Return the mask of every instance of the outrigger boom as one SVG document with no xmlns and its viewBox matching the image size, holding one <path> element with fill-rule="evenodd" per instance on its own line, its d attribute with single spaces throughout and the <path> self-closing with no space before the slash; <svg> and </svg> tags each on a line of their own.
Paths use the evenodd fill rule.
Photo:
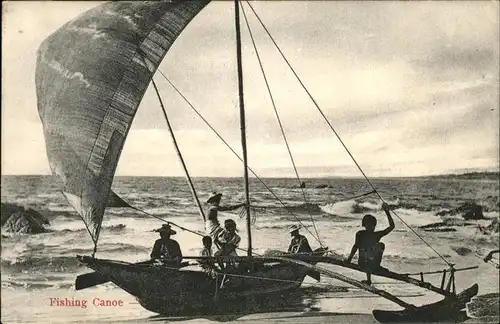
<svg viewBox="0 0 500 324">
<path fill-rule="evenodd" d="M 385 291 L 366 284 L 321 266 L 315 265 L 315 263 L 328 263 L 363 272 L 363 268 L 358 265 L 344 262 L 338 258 L 327 256 L 319 256 L 303 254 L 285 255 L 283 256 L 242 256 L 203 257 L 199 256 L 184 256 L 184 260 L 206 260 L 211 259 L 225 262 L 230 261 L 255 263 L 278 262 L 284 264 L 292 264 L 315 271 L 380 296 L 404 308 L 399 311 L 393 311 L 373 310 L 373 316 L 380 322 L 433 322 L 445 320 L 457 320 L 461 318 L 465 305 L 472 297 L 478 293 L 478 285 L 475 284 L 459 294 L 455 294 L 454 283 L 454 272 L 470 270 L 478 267 L 469 267 L 456 269 L 452 268 L 446 288 L 443 290 L 445 271 L 437 271 L 427 272 L 433 274 L 444 273 L 441 288 L 434 286 L 427 282 L 409 277 L 410 274 L 401 274 L 382 268 L 371 273 L 375 275 L 412 284 L 445 296 L 443 300 L 428 305 L 418 306 L 408 303 Z M 80 261 L 84 263 L 91 259 L 88 257 L 79 257 Z M 226 275 L 230 276 L 235 274 L 219 272 L 219 275 Z M 105 282 L 108 278 L 103 277 L 101 282 L 95 282 L 99 284 Z M 142 265 L 147 266 L 146 262 L 134 264 L 138 266 Z M 422 275 L 426 273 L 419 273 L 414 275 Z M 185 267 L 189 262 L 184 262 Z M 240 276 L 245 277 L 244 272 Z M 83 286 L 79 289 L 87 288 Z"/>
</svg>

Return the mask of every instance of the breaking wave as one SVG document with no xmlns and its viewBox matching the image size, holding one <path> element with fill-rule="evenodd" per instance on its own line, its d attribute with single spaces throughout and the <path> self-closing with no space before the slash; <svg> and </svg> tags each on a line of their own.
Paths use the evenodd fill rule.
<svg viewBox="0 0 500 324">
<path fill-rule="evenodd" d="M 103 226 L 102 229 L 113 232 L 120 232 L 124 230 L 125 230 L 126 226 L 125 224 L 117 224 L 115 225 Z M 67 233 L 71 233 L 84 232 L 88 231 L 84 228 L 81 228 L 77 229 L 63 229 L 59 231 L 58 232 L 62 234 Z"/>
</svg>

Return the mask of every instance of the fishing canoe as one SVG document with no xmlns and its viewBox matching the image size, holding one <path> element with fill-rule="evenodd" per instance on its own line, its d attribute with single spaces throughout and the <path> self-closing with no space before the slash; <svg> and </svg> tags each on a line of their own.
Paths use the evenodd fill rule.
<svg viewBox="0 0 500 324">
<path fill-rule="evenodd" d="M 39 114 L 42 121 L 48 158 L 52 174 L 62 180 L 61 192 L 81 217 L 94 244 L 92 256 L 77 256 L 78 260 L 96 272 L 84 276 L 78 289 L 110 281 L 135 297 L 143 307 L 156 313 L 173 316 L 218 313 L 226 305 L 230 305 L 232 311 L 238 311 L 237 304 L 247 309 L 253 304 L 266 304 L 299 289 L 306 275 L 316 276 L 318 272 L 387 298 L 406 309 L 399 312 L 374 311 L 374 317 L 380 321 L 418 321 L 432 319 L 429 314 L 436 313 L 453 317 L 467 300 L 477 293 L 477 284 L 457 296 L 450 285 L 444 290 L 389 271 L 379 271 L 378 274 L 421 286 L 445 295 L 445 299 L 438 303 L 417 308 L 388 293 L 319 266 L 314 266 L 318 262 L 328 262 L 328 259 L 315 259 L 310 256 L 256 257 L 252 252 L 251 224 L 247 161 L 239 12 L 239 1 L 235 0 L 235 16 L 241 139 L 242 144 L 248 248 L 246 257 L 239 258 L 240 267 L 228 272 L 222 272 L 213 277 L 200 270 L 193 270 L 187 267 L 156 266 L 150 262 L 134 264 L 116 260 L 95 258 L 105 208 L 135 208 L 112 191 L 111 186 L 123 146 L 140 103 L 148 86 L 152 84 L 156 92 L 173 140 L 201 215 L 205 219 L 202 209 L 168 120 L 167 114 L 153 77 L 163 59 L 179 35 L 210 1 L 206 0 L 188 1 L 130 1 L 108 2 L 86 12 L 67 23 L 42 42 L 38 51 L 35 77 Z M 352 265 L 330 260 L 331 263 L 355 270 L 365 270 Z"/>
</svg>

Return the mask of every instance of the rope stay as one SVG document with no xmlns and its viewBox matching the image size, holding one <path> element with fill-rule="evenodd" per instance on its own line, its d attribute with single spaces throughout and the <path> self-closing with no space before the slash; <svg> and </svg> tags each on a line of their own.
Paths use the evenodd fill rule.
<svg viewBox="0 0 500 324">
<path fill-rule="evenodd" d="M 250 37 L 254 48 L 259 65 L 261 70 L 272 105 L 273 109 L 279 125 L 283 139 L 285 144 L 299 185 L 305 204 L 309 204 L 304 188 L 300 185 L 302 181 L 300 177 L 292 154 L 290 146 L 287 139 L 283 125 L 281 121 L 271 89 L 264 69 L 262 61 L 259 54 L 255 40 L 248 21 L 246 13 L 243 6 L 241 8 Z M 309 215 L 312 223 L 319 243 L 322 248 L 323 246 L 320 239 L 320 237 L 312 215 L 309 211 Z"/>
<path fill-rule="evenodd" d="M 213 127 L 185 96 L 182 93 L 162 71 L 159 68 L 157 71 L 172 87 L 183 99 L 200 118 L 213 132 L 238 159 L 243 162 L 242 158 L 239 155 L 227 142 Z M 291 216 L 293 216 L 298 223 L 314 238 L 318 241 L 314 234 L 306 227 L 296 214 L 287 209 L 288 206 L 283 201 L 254 171 L 247 165 L 249 171 L 256 177 L 259 181 L 273 196 L 287 210 Z"/>
<path fill-rule="evenodd" d="M 330 122 L 302 81 L 287 59 L 274 39 L 271 35 L 267 28 L 258 15 L 250 3 L 246 1 L 247 4 L 251 9 L 255 16 L 258 20 L 268 36 L 294 75 L 321 115 L 330 128 L 336 136 L 363 176 L 368 183 L 382 202 L 386 202 L 377 191 L 375 187 L 366 175 L 339 135 Z M 392 213 L 420 239 L 438 256 L 449 266 L 453 265 L 449 262 L 437 251 L 421 236 L 399 216 L 396 212 L 392 211 Z"/>
<path fill-rule="evenodd" d="M 207 221 L 201 204 L 199 200 L 197 195 L 196 190 L 190 176 L 182 155 L 179 148 L 172 128 L 169 120 L 160 94 L 156 84 L 153 78 L 151 80 L 162 110 L 169 131 L 175 148 L 180 161 L 184 169 L 189 186 L 194 199 L 198 207 L 200 215 L 201 215 L 204 222 Z"/>
<path fill-rule="evenodd" d="M 152 217 L 168 224 L 175 227 L 201 237 L 203 237 L 207 234 L 197 231 L 195 231 L 179 225 L 170 221 L 168 221 L 160 217 L 133 206 L 129 204 L 130 208 L 146 215 Z M 238 250 L 246 252 L 246 250 L 241 248 L 235 248 Z M 260 256 L 260 255 L 254 252 L 251 252 L 255 255 Z"/>
</svg>

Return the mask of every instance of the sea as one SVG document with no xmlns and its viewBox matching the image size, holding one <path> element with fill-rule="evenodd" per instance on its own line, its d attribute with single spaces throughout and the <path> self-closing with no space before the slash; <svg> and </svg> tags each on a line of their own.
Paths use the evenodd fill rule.
<svg viewBox="0 0 500 324">
<path fill-rule="evenodd" d="M 319 283 L 307 277 L 300 290 L 300 296 L 282 309 L 263 310 L 257 314 L 227 314 L 202 318 L 166 318 L 143 309 L 133 297 L 111 283 L 76 291 L 74 285 L 76 276 L 91 271 L 77 262 L 75 255 L 91 255 L 93 244 L 83 222 L 61 194 L 59 184 L 50 176 L 1 176 L 1 201 L 34 208 L 47 216 L 50 222 L 50 232 L 41 234 L 13 234 L 2 231 L 1 252 L 1 323 L 147 323 L 154 322 L 199 323 L 232 322 L 259 323 L 264 320 L 273 323 L 376 323 L 371 314 L 374 309 L 396 310 L 400 307 L 380 297 L 324 276 Z M 479 283 L 479 295 L 499 294 L 499 272 L 493 265 L 482 260 L 486 253 L 499 245 L 499 233 L 488 233 L 481 230 L 499 217 L 499 180 L 471 180 L 428 178 L 387 178 L 370 180 L 380 195 L 394 208 L 395 230 L 382 239 L 386 247 L 382 266 L 403 273 L 415 273 L 447 269 L 444 259 L 459 268 L 478 266 L 470 271 L 456 272 L 456 287 L 459 292 L 475 283 Z M 331 252 L 346 257 L 350 252 L 356 232 L 361 229 L 361 219 L 367 212 L 378 219 L 377 228 L 382 229 L 389 224 L 378 199 L 365 179 L 324 178 L 304 179 L 305 188 L 300 190 L 296 179 L 271 178 L 259 180 L 251 177 L 250 189 L 253 252 L 262 254 L 269 250 L 286 250 L 291 239 L 286 229 L 293 224 L 303 224 L 302 232 L 314 248 L 326 245 Z M 138 211 L 128 208 L 108 208 L 105 214 L 96 257 L 133 262 L 147 260 L 158 234 L 152 231 L 163 224 L 162 219 L 195 231 L 204 231 L 204 225 L 185 178 L 171 177 L 116 177 L 112 189 Z M 235 204 L 244 201 L 244 186 L 242 178 L 192 178 L 200 200 L 204 202 L 215 191 L 223 193 L 222 204 Z M 421 305 L 439 300 L 440 296 L 419 287 L 375 276 L 372 284 L 416 305 Z M 463 222 L 461 215 L 437 215 L 458 207 L 467 202 L 475 202 L 483 207 L 485 219 Z M 198 255 L 202 245 L 200 237 L 176 227 L 177 234 L 172 237 L 179 242 L 184 255 Z M 239 246 L 244 249 L 247 244 L 246 222 L 239 210 L 220 213 L 220 221 L 230 218 L 235 220 L 242 240 Z M 446 218 L 456 218 L 456 224 L 443 231 L 425 231 L 421 226 L 441 222 Z M 332 265 L 324 266 L 358 280 L 364 279 L 364 274 Z M 483 318 L 467 320 L 472 323 L 498 323 L 498 313 Z M 84 306 L 60 306 L 56 300 L 88 301 Z M 121 306 L 95 306 L 95 300 L 123 301 Z M 440 286 L 441 274 L 425 275 L 425 280 Z M 137 210 L 142 210 L 159 218 L 154 218 Z"/>
</svg>

